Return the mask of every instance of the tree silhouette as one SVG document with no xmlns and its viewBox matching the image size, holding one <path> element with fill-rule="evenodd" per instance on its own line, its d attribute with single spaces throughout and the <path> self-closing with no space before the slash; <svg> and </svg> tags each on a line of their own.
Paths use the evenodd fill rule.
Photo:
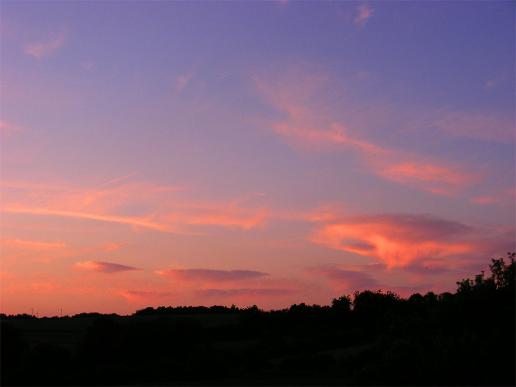
<svg viewBox="0 0 516 387">
<path fill-rule="evenodd" d="M 367 290 L 334 298 L 329 306 L 295 304 L 283 310 L 261 311 L 256 305 L 246 308 L 218 306 L 206 307 L 178 306 L 145 307 L 131 316 L 106 315 L 86 313 L 64 318 L 35 318 L 31 316 L 0 316 L 1 332 L 1 385 L 26 385 L 215 384 L 222 385 L 247 383 L 287 385 L 298 384 L 337 385 L 514 385 L 515 333 L 514 252 L 507 257 L 491 260 L 490 272 L 457 282 L 457 292 L 414 294 L 405 299 L 391 292 Z"/>
</svg>

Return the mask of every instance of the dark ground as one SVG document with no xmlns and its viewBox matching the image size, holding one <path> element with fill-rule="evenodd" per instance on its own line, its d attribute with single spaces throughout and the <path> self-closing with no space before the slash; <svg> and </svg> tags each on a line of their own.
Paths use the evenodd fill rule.
<svg viewBox="0 0 516 387">
<path fill-rule="evenodd" d="M 221 307 L 173 307 L 147 308 L 129 316 L 87 314 L 58 318 L 37 318 L 27 315 L 1 316 L 1 385 L 511 385 L 515 385 L 515 289 L 514 254 L 509 254 L 509 261 L 493 260 L 490 276 L 479 275 L 473 280 L 460 281 L 456 293 L 413 295 L 407 299 L 402 299 L 392 293 L 366 291 L 355 294 L 352 300 L 347 295 L 333 301 L 331 306 L 323 306 L 299 304 L 284 310 L 265 312 L 253 307 L 244 309 Z"/>
</svg>

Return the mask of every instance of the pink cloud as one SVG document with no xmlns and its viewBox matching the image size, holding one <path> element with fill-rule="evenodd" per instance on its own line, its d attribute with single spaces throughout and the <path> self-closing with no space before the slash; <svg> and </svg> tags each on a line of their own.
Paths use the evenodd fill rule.
<svg viewBox="0 0 516 387">
<path fill-rule="evenodd" d="M 131 271 L 142 270 L 135 267 L 119 264 L 107 262 L 95 261 L 85 261 L 83 262 L 77 262 L 74 266 L 80 269 L 97 272 L 110 274 L 122 272 Z"/>
<path fill-rule="evenodd" d="M 297 148 L 311 150 L 321 150 L 352 151 L 370 172 L 384 179 L 433 193 L 451 195 L 472 184 L 480 179 L 480 174 L 464 170 L 460 166 L 441 160 L 437 161 L 421 155 L 394 149 L 379 145 L 360 136 L 357 131 L 338 121 L 333 119 L 331 114 L 315 100 L 318 93 L 328 81 L 327 77 L 308 74 L 303 81 L 303 71 L 297 71 L 298 81 L 293 84 L 290 78 L 282 82 L 277 81 L 268 83 L 258 79 L 256 83 L 257 88 L 271 105 L 284 114 L 285 118 L 274 122 L 271 125 L 275 133 Z"/>
<path fill-rule="evenodd" d="M 312 242 L 334 249 L 374 258 L 383 263 L 389 268 L 407 266 L 416 261 L 432 260 L 482 251 L 486 247 L 478 239 L 478 232 L 471 227 L 464 224 L 427 215 L 416 215 L 393 214 L 389 215 L 373 215 L 344 218 L 326 223 L 318 227 L 311 237 Z"/>
<path fill-rule="evenodd" d="M 65 42 L 65 34 L 62 32 L 56 36 L 52 39 L 45 41 L 36 42 L 27 44 L 24 49 L 24 52 L 28 55 L 32 56 L 37 59 L 40 59 L 46 56 L 60 48 Z"/>
<path fill-rule="evenodd" d="M 209 202 L 191 199 L 191 192 L 186 199 L 181 200 L 182 187 L 164 186 L 142 182 L 127 181 L 134 173 L 113 179 L 101 184 L 99 188 L 87 188 L 73 187 L 62 184 L 42 184 L 12 181 L 5 181 L 0 183 L 4 200 L 0 210 L 6 213 L 65 218 L 120 224 L 155 231 L 185 235 L 200 235 L 199 227 L 218 227 L 248 230 L 263 224 L 268 216 L 267 209 L 245 206 L 246 201 L 234 200 L 227 202 Z M 140 214 L 132 210 L 130 215 L 125 214 L 124 208 L 141 208 Z"/>
<path fill-rule="evenodd" d="M 513 206 L 516 201 L 516 188 L 507 188 L 505 189 L 497 190 L 491 193 L 483 195 L 479 195 L 474 197 L 470 199 L 470 202 L 479 205 L 506 205 Z"/>
<path fill-rule="evenodd" d="M 376 173 L 381 176 L 389 180 L 428 191 L 437 194 L 450 195 L 455 193 L 462 188 L 471 184 L 479 180 L 480 176 L 476 173 L 464 171 L 457 167 L 429 161 L 406 158 L 401 158 L 397 161 L 395 157 L 388 161 L 377 165 Z"/>
<path fill-rule="evenodd" d="M 156 223 L 141 217 L 118 216 L 114 215 L 106 215 L 93 213 L 74 211 L 64 211 L 55 209 L 43 208 L 28 208 L 12 206 L 10 207 L 4 207 L 3 211 L 8 213 L 34 215 L 38 216 L 53 216 L 67 218 L 72 218 L 81 219 L 123 224 L 138 227 L 145 228 L 158 231 L 175 233 L 176 231 L 162 224 Z"/>
<path fill-rule="evenodd" d="M 372 17 L 374 13 L 374 9 L 368 5 L 366 4 L 360 4 L 356 9 L 356 15 L 353 21 L 354 25 L 358 26 L 362 26 Z"/>
</svg>

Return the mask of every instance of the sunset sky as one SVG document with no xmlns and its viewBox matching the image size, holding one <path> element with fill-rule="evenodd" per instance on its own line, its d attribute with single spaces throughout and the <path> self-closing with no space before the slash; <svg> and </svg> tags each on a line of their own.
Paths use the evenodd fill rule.
<svg viewBox="0 0 516 387">
<path fill-rule="evenodd" d="M 454 291 L 455 282 L 487 268 L 490 259 L 515 249 L 514 2 L 303 2 L 299 1 L 183 2 L 112 2 L 4 1 L 0 3 L 0 226 L 0 312 L 7 313 L 70 314 L 91 311 L 129 313 L 146 306 L 236 304 L 278 309 L 298 302 L 328 304 L 333 297 L 363 289 L 389 289 L 405 296 L 413 292 Z"/>
</svg>

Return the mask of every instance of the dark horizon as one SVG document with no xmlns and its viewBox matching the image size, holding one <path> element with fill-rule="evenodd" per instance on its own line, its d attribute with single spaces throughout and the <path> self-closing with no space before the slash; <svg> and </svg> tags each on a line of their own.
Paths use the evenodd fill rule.
<svg viewBox="0 0 516 387">
<path fill-rule="evenodd" d="M 413 295 L 406 300 L 393 293 L 367 290 L 333 299 L 329 306 L 295 304 L 284 310 L 262 311 L 255 306 L 246 308 L 216 306 L 208 307 L 148 307 L 128 316 L 85 313 L 74 316 L 41 318 L 25 315 L 10 316 L 0 315 L 1 333 L 2 385 L 327 385 L 515 385 L 515 253 L 509 253 L 506 259 L 492 259 L 488 275 L 483 272 L 473 278 L 458 280 L 456 293 Z"/>
</svg>

